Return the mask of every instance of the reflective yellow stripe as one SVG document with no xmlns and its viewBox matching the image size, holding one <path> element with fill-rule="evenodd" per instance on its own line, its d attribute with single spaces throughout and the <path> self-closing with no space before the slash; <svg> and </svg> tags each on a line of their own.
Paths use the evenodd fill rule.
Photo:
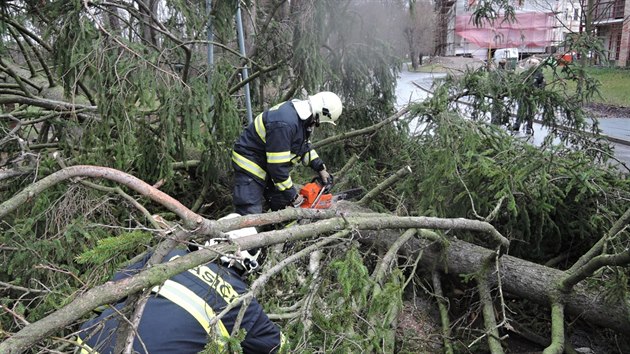
<svg viewBox="0 0 630 354">
<path fill-rule="evenodd" d="M 208 334 L 212 333 L 210 322 L 216 315 L 212 308 L 201 298 L 193 292 L 184 286 L 176 282 L 167 279 L 162 286 L 156 286 L 152 288 L 152 291 L 162 296 L 176 304 L 193 316 L 200 324 Z M 225 337 L 229 337 L 229 333 L 223 323 L 219 320 L 216 325 L 216 329 L 217 333 Z"/>
<path fill-rule="evenodd" d="M 267 159 L 267 163 L 271 164 L 276 163 L 274 164 L 285 163 L 290 162 L 292 155 L 290 151 L 287 151 L 283 152 L 268 152 L 266 153 Z"/>
<path fill-rule="evenodd" d="M 266 129 L 263 122 L 263 114 L 261 113 L 255 118 L 254 123 L 255 129 L 258 135 L 263 142 L 264 143 L 266 143 Z"/>
<path fill-rule="evenodd" d="M 297 164 L 300 160 L 298 155 L 292 153 L 291 156 L 291 163 L 293 164 Z"/>
<path fill-rule="evenodd" d="M 276 188 L 280 191 L 284 191 L 292 187 L 293 185 L 291 177 L 289 177 L 284 181 L 275 183 Z"/>
<path fill-rule="evenodd" d="M 95 350 L 85 343 L 83 341 L 80 337 L 77 336 L 76 342 L 80 348 L 79 354 L 99 354 L 99 352 Z"/>
<path fill-rule="evenodd" d="M 262 168 L 252 161 L 244 157 L 237 153 L 238 152 L 233 151 L 232 156 L 232 161 L 237 164 L 241 168 L 259 178 L 264 181 L 266 178 L 266 172 Z"/>
<path fill-rule="evenodd" d="M 304 165 L 307 165 L 317 158 L 319 158 L 319 156 L 315 150 L 313 149 L 311 150 L 305 154 L 303 156 L 302 160 Z"/>
<path fill-rule="evenodd" d="M 208 267 L 204 265 L 199 266 L 188 270 L 188 272 L 207 284 L 219 294 L 228 304 L 234 301 L 239 295 L 229 282 L 227 282 Z M 173 260 L 180 257 L 179 255 L 174 255 L 169 261 Z"/>
</svg>

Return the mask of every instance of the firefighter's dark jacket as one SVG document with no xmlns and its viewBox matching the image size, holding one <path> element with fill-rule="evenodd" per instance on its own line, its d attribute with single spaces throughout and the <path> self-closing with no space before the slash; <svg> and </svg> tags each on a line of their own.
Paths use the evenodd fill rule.
<svg viewBox="0 0 630 354">
<path fill-rule="evenodd" d="M 214 328 L 209 326 L 209 320 L 224 309 L 227 303 L 247 291 L 247 286 L 233 269 L 220 266 L 214 263 L 209 263 L 181 273 L 173 277 L 160 286 L 153 288 L 153 293 L 146 304 L 134 343 L 134 352 L 148 354 L 197 353 L 204 349 L 205 345 L 219 334 L 228 335 L 232 330 L 240 305 L 229 311 Z M 280 348 L 282 335 L 278 327 L 270 321 L 259 303 L 254 298 L 248 307 L 240 327 L 246 331 L 246 337 L 241 343 L 244 353 L 274 353 Z M 82 325 L 78 341 L 84 346 L 80 353 L 113 353 L 116 340 L 115 332 L 118 324 L 118 317 L 116 313 L 122 309 L 122 302 L 115 305 L 116 312 L 110 308 L 101 313 L 98 317 L 89 321 Z M 148 258 L 116 274 L 113 280 L 118 280 L 131 276 L 143 267 Z M 186 254 L 184 250 L 177 250 L 170 253 L 164 260 L 171 260 Z"/>
<path fill-rule="evenodd" d="M 287 200 L 293 200 L 297 193 L 290 176 L 290 172 L 294 164 L 300 162 L 318 172 L 324 168 L 324 164 L 310 144 L 309 139 L 310 132 L 306 129 L 306 121 L 300 118 L 292 102 L 288 101 L 279 104 L 258 115 L 255 119 L 243 132 L 235 144 L 232 155 L 232 160 L 236 169 L 245 172 L 261 183 L 265 183 L 266 179 L 270 177 L 276 189 L 286 194 Z"/>
</svg>

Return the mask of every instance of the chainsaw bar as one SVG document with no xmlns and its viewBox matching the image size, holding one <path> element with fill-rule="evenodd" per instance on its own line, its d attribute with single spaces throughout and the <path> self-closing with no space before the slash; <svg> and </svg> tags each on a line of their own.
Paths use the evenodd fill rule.
<svg viewBox="0 0 630 354">
<path fill-rule="evenodd" d="M 364 188 L 360 187 L 356 188 L 354 188 L 343 191 L 338 193 L 334 193 L 333 196 L 332 200 L 334 201 L 341 200 L 348 200 L 355 199 L 361 197 L 364 193 L 365 192 Z"/>
</svg>

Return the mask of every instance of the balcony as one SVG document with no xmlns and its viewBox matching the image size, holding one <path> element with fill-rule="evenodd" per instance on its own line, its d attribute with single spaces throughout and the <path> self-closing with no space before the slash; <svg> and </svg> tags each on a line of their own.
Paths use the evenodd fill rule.
<svg viewBox="0 0 630 354">
<path fill-rule="evenodd" d="M 612 1 L 601 1 L 596 5 L 595 10 L 593 14 L 593 19 L 596 24 L 603 23 L 612 23 L 616 22 L 623 21 L 624 17 L 625 0 L 614 0 Z"/>
</svg>

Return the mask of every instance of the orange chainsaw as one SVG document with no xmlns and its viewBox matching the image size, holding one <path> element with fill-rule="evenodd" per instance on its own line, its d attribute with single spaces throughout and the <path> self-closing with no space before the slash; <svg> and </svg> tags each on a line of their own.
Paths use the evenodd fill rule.
<svg viewBox="0 0 630 354">
<path fill-rule="evenodd" d="M 331 207 L 333 202 L 339 200 L 348 199 L 359 195 L 363 193 L 363 188 L 355 188 L 341 193 L 335 194 L 329 193 L 332 186 L 332 184 L 323 184 L 320 178 L 314 178 L 311 182 L 306 184 L 300 189 L 299 194 L 303 196 L 304 202 L 299 206 L 303 208 L 326 209 Z"/>
</svg>

